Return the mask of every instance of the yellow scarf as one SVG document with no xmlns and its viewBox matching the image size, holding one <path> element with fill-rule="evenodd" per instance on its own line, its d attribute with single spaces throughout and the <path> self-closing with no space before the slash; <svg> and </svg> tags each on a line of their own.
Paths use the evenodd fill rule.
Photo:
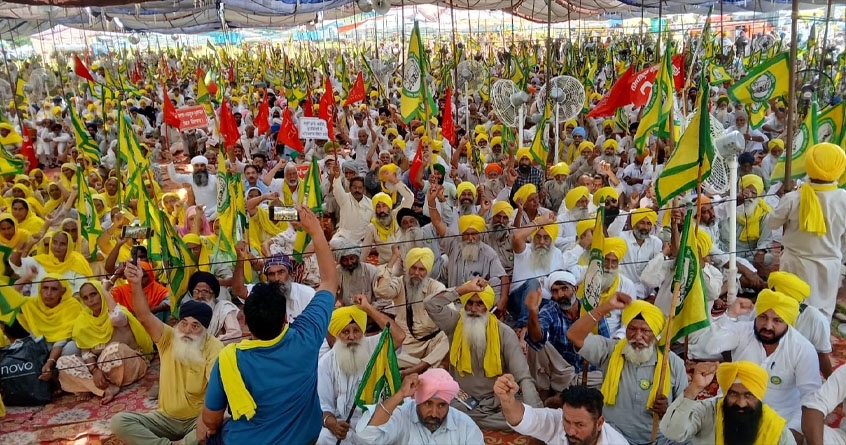
<svg viewBox="0 0 846 445">
<path fill-rule="evenodd" d="M 196 262 L 195 265 L 198 265 L 198 270 L 206 272 L 210 272 L 211 262 L 209 251 L 204 242 L 203 237 L 193 233 L 189 233 L 183 237 L 183 242 L 193 244 L 197 244 L 201 246 L 201 252 L 199 258 L 196 258 Z"/>
<path fill-rule="evenodd" d="M 284 206 L 292 206 L 297 203 L 304 204 L 304 188 L 301 180 L 298 184 L 297 189 L 298 198 L 297 202 L 294 202 L 293 197 L 293 193 L 290 189 L 286 181 L 283 180 L 283 185 L 282 189 L 283 193 L 282 198 L 282 202 Z"/>
<path fill-rule="evenodd" d="M 389 237 L 397 231 L 397 227 L 396 218 L 392 218 L 391 227 L 386 228 L 381 225 L 376 217 L 372 217 L 371 221 L 376 229 L 380 240 L 384 242 L 388 241 Z"/>
<path fill-rule="evenodd" d="M 758 203 L 751 215 L 746 215 L 745 212 L 738 212 L 737 221 L 743 228 L 738 238 L 739 241 L 757 241 L 760 237 L 760 226 L 762 218 L 773 210 L 763 199 L 758 199 Z"/>
<path fill-rule="evenodd" d="M 826 224 L 819 200 L 817 196 L 816 192 L 823 192 L 835 190 L 837 188 L 836 184 L 818 184 L 807 182 L 800 187 L 799 213 L 800 230 L 820 236 L 827 234 L 827 229 Z"/>
<path fill-rule="evenodd" d="M 17 222 L 11 214 L 7 213 L 2 213 L 0 216 L 0 222 L 7 221 L 11 222 L 15 229 L 15 233 L 11 239 L 7 239 L 0 234 L 0 245 L 6 246 L 14 250 L 22 241 L 28 241 L 31 235 L 28 231 L 18 228 Z"/>
<path fill-rule="evenodd" d="M 758 434 L 754 445 L 767 445 L 779 443 L 778 442 L 787 421 L 767 405 L 762 403 L 763 415 L 758 430 Z M 724 397 L 720 397 L 716 402 L 715 406 L 716 410 L 715 429 L 715 445 L 724 445 L 723 424 L 723 405 Z"/>
<path fill-rule="evenodd" d="M 51 343 L 71 338 L 75 321 L 83 309 L 82 303 L 72 297 L 70 283 L 63 281 L 58 281 L 66 289 L 58 305 L 52 308 L 47 307 L 40 297 L 25 297 L 10 287 L 4 288 L 0 296 L 12 307 L 20 308 L 20 313 L 17 318 L 25 329 L 35 336 L 44 336 L 46 341 Z M 46 274 L 45 279 L 65 280 L 61 275 L 53 274 Z"/>
<path fill-rule="evenodd" d="M 618 342 L 610 356 L 606 373 L 601 389 L 606 405 L 615 405 L 623 368 L 625 363 L 625 359 L 622 354 L 624 348 L 628 341 L 625 337 Z M 646 405 L 647 408 L 651 408 L 658 392 L 658 382 L 660 381 L 661 365 L 663 362 L 663 354 L 659 348 L 656 348 L 657 360 L 651 384 L 651 390 Z M 661 393 L 666 396 L 669 396 L 670 386 L 670 375 L 665 375 L 664 383 Z"/>
<path fill-rule="evenodd" d="M 99 316 L 94 316 L 92 311 L 86 307 L 75 320 L 72 337 L 80 349 L 91 349 L 110 342 L 114 331 L 110 318 L 104 290 L 98 281 L 91 280 L 84 283 L 94 286 L 101 297 L 101 310 Z M 153 350 L 153 344 L 150 336 L 136 318 L 124 307 L 118 306 L 120 311 L 124 313 L 127 318 L 129 326 L 138 345 L 144 354 L 150 354 Z"/>
<path fill-rule="evenodd" d="M 48 274 L 55 274 L 62 275 L 69 271 L 72 271 L 80 275 L 86 276 L 90 276 L 94 275 L 89 263 L 80 253 L 75 250 L 75 244 L 68 233 L 63 231 L 59 231 L 53 233 L 50 237 L 50 246 L 45 253 L 36 255 L 32 258 L 40 264 Z M 58 234 L 63 234 L 68 238 L 67 249 L 64 260 L 60 261 L 52 252 L 52 246 L 53 238 Z"/>
<path fill-rule="evenodd" d="M 484 357 L 484 369 L 486 377 L 495 377 L 502 374 L 501 346 L 497 318 L 488 312 L 488 319 L 486 329 L 486 345 Z M 450 350 L 450 362 L 460 376 L 473 373 L 472 364 L 472 353 L 470 345 L 463 334 L 464 314 L 462 314 L 456 326 Z M 464 294 L 459 297 L 463 308 L 469 299 L 477 294 L 489 311 L 494 303 L 495 297 L 494 290 L 487 285 L 484 291 Z"/>
<path fill-rule="evenodd" d="M 19 202 L 25 202 L 27 207 L 27 214 L 23 221 L 17 222 L 16 224 L 18 228 L 23 229 L 30 233 L 35 233 L 39 232 L 45 223 L 43 219 L 37 216 L 31 207 L 31 205 L 28 201 L 21 199 L 12 199 L 8 207 L 10 210 L 12 205 L 16 200 Z"/>
<path fill-rule="evenodd" d="M 237 420 L 244 416 L 248 421 L 254 416 L 257 405 L 245 385 L 237 363 L 236 350 L 244 350 L 271 347 L 279 343 L 287 333 L 289 325 L 287 323 L 278 337 L 270 340 L 244 340 L 236 344 L 230 344 L 224 347 L 219 354 L 218 363 L 221 379 L 233 419 Z"/>
<path fill-rule="evenodd" d="M 117 194 L 113 195 L 111 195 L 106 191 L 105 191 L 101 194 L 104 199 L 105 200 L 107 209 L 111 209 L 114 207 L 118 206 L 118 196 Z"/>
<path fill-rule="evenodd" d="M 250 222 L 248 230 L 250 246 L 258 252 L 262 252 L 262 243 L 274 236 L 287 230 L 288 226 L 288 222 L 275 222 L 271 220 L 267 209 L 262 207 L 256 207 L 256 214 L 250 217 Z"/>
</svg>

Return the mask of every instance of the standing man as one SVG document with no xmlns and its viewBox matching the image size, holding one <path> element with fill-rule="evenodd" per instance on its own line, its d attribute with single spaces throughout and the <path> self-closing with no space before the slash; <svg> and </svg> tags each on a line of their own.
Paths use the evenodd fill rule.
<svg viewBox="0 0 846 445">
<path fill-rule="evenodd" d="M 162 155 L 168 163 L 166 168 L 169 176 L 174 183 L 179 184 L 190 184 L 196 204 L 203 207 L 206 218 L 211 221 L 217 218 L 218 181 L 216 175 L 209 173 L 207 168 L 208 164 L 208 160 L 205 156 L 199 155 L 192 158 L 191 163 L 193 170 L 193 174 L 181 174 L 177 173 L 174 167 L 172 154 L 167 150 L 163 150 Z"/>
<path fill-rule="evenodd" d="M 317 389 L 317 372 L 318 354 L 327 331 L 335 300 L 334 292 L 337 288 L 335 260 L 324 234 L 319 219 L 310 209 L 297 206 L 303 229 L 311 236 L 321 275 L 321 284 L 314 297 L 302 313 L 290 324 L 286 317 L 286 290 L 278 286 L 259 284 L 254 287 L 244 305 L 244 315 L 248 326 L 255 339 L 229 345 L 222 351 L 211 372 L 201 423 L 198 427 L 197 439 L 202 441 L 215 435 L 225 443 L 246 443 L 257 438 L 268 443 L 289 443 L 294 444 L 314 442 L 320 432 L 321 412 Z M 224 422 L 224 414 L 227 406 L 233 417 Z M 269 369 L 274 373 L 272 377 L 268 376 Z"/>
<path fill-rule="evenodd" d="M 769 215 L 767 223 L 772 230 L 784 226 L 782 242 L 784 250 L 780 260 L 780 269 L 803 278 L 815 292 L 806 300 L 808 305 L 816 307 L 830 320 L 834 312 L 837 294 L 842 278 L 841 273 L 843 241 L 846 236 L 846 191 L 838 188 L 837 182 L 846 168 L 846 155 L 839 146 L 829 143 L 813 145 L 806 154 L 805 168 L 810 180 L 801 186 L 800 190 L 785 194 L 777 206 Z"/>
</svg>

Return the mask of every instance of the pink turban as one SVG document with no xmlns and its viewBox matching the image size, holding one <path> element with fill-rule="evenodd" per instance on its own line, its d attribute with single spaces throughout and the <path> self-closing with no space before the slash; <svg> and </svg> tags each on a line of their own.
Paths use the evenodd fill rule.
<svg viewBox="0 0 846 445">
<path fill-rule="evenodd" d="M 419 384 L 415 393 L 415 401 L 419 405 L 434 397 L 440 398 L 449 404 L 459 391 L 459 385 L 447 371 L 441 368 L 431 368 L 419 375 Z"/>
</svg>

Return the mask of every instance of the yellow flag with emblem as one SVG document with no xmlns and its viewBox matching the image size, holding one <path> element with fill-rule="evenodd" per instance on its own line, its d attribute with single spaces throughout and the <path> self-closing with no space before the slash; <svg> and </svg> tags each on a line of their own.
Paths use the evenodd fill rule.
<svg viewBox="0 0 846 445">
<path fill-rule="evenodd" d="M 634 140 L 638 154 L 643 153 L 647 145 L 648 137 L 653 133 L 659 137 L 669 137 L 669 121 L 673 118 L 674 104 L 674 91 L 673 68 L 671 60 L 672 45 L 668 43 L 662 62 L 656 75 L 648 102 L 644 107 Z"/>
<path fill-rule="evenodd" d="M 789 57 L 788 53 L 783 53 L 754 68 L 742 79 L 731 86 L 728 90 L 728 94 L 733 101 L 745 104 L 755 102 L 764 103 L 773 98 L 786 95 L 789 91 Z"/>
<path fill-rule="evenodd" d="M 792 159 L 791 166 L 791 175 L 792 179 L 800 179 L 806 175 L 805 166 L 805 155 L 810 148 L 817 143 L 817 119 L 816 104 L 812 102 L 805 117 L 798 130 L 794 133 Z M 770 178 L 771 183 L 783 181 L 785 174 L 785 164 L 787 152 L 785 151 L 779 159 Z"/>
<path fill-rule="evenodd" d="M 404 68 L 404 72 L 401 96 L 401 115 L 403 122 L 407 123 L 415 118 L 426 119 L 426 111 L 425 94 L 426 82 L 423 58 L 424 54 L 423 44 L 420 35 L 418 22 L 415 22 L 409 42 L 408 53 Z"/>
<path fill-rule="evenodd" d="M 551 108 L 550 103 L 547 103 L 542 119 L 537 126 L 532 143 L 530 147 L 530 152 L 534 160 L 545 169 L 547 164 L 549 151 L 548 146 L 548 140 L 547 129 L 549 126 L 551 115 Z"/>
<path fill-rule="evenodd" d="M 675 318 L 670 330 L 669 336 L 671 344 L 695 332 L 708 327 L 710 322 L 707 307 L 704 283 L 700 261 L 700 257 L 710 254 L 707 252 L 699 252 L 697 245 L 696 225 L 692 221 L 693 208 L 687 210 L 679 252 L 677 257 L 674 284 L 679 283 L 680 287 L 679 300 L 675 308 Z"/>
</svg>

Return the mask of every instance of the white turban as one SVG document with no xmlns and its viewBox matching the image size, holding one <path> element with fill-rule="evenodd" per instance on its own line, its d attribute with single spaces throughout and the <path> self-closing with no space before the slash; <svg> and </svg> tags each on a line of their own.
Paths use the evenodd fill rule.
<svg viewBox="0 0 846 445">
<path fill-rule="evenodd" d="M 205 156 L 201 155 L 200 155 L 193 157 L 191 160 L 191 165 L 197 165 L 199 164 L 206 165 L 208 164 L 208 160 Z"/>
</svg>

